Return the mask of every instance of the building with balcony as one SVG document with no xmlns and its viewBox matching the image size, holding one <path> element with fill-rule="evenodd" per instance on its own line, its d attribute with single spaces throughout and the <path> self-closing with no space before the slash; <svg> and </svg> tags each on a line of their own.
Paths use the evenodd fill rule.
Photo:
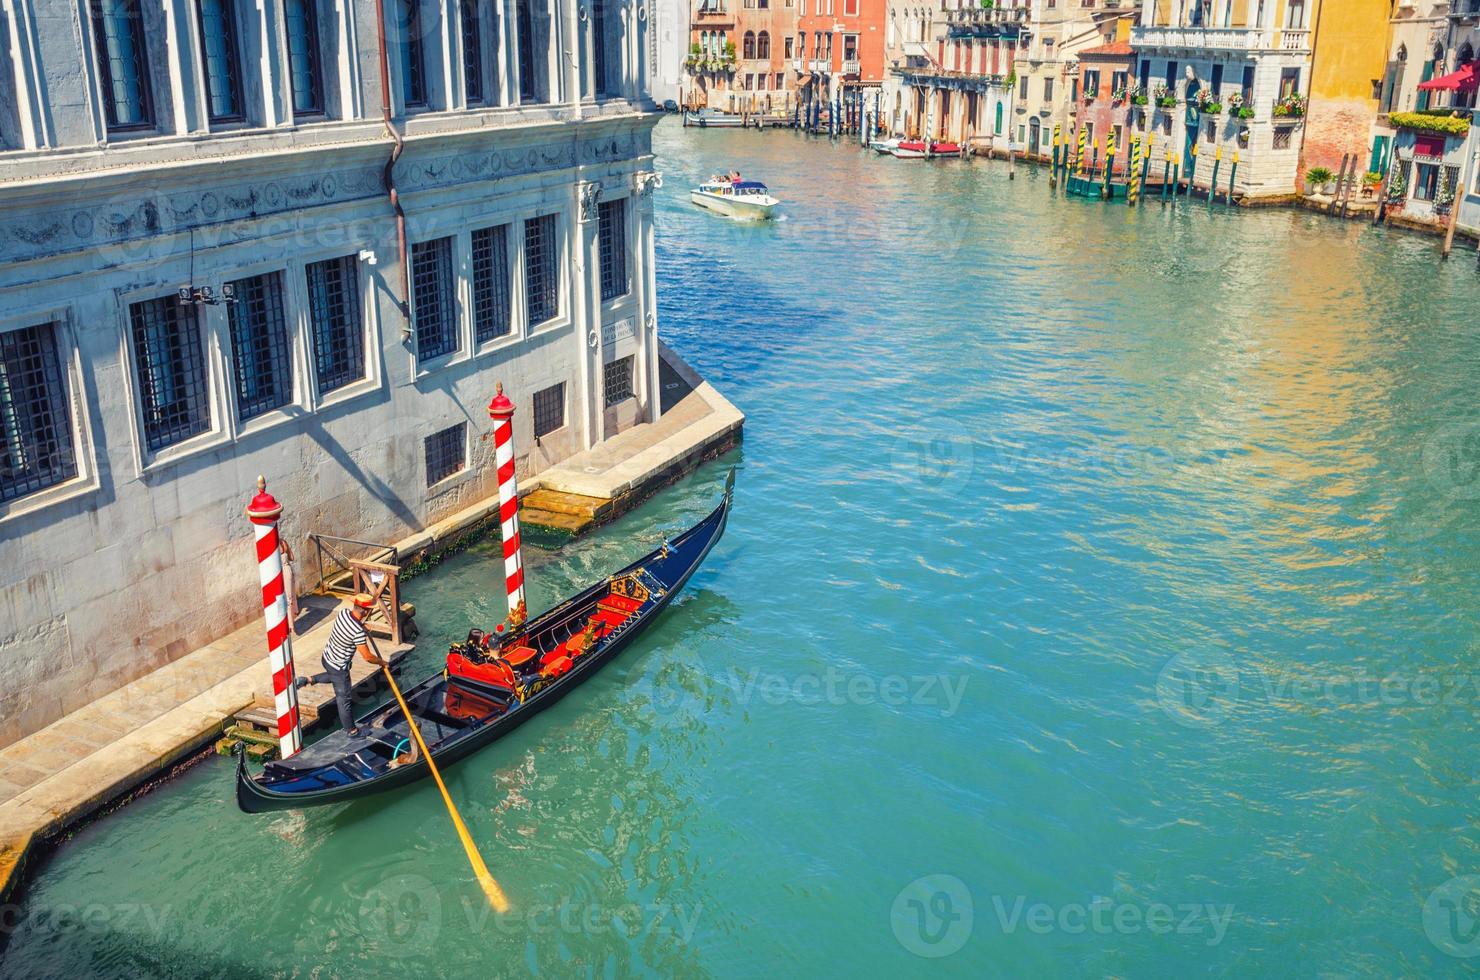
<svg viewBox="0 0 1480 980">
<path fill-rule="evenodd" d="M 805 104 L 819 102 L 824 106 L 832 106 L 850 98 L 859 100 L 869 112 L 879 100 L 884 74 L 886 0 L 795 0 L 797 6 L 796 39 L 793 51 L 798 64 L 797 91 L 799 100 Z"/>
<path fill-rule="evenodd" d="M 794 103 L 796 72 L 792 70 L 797 16 L 796 0 L 699 0 L 691 12 L 689 56 L 686 65 L 691 84 L 684 104 L 694 107 L 708 107 L 730 112 L 785 112 Z"/>
<path fill-rule="evenodd" d="M 1480 80 L 1480 63 L 1476 57 L 1480 36 L 1480 8 L 1473 0 L 1453 0 L 1444 19 L 1440 39 L 1433 43 L 1429 59 L 1423 66 L 1419 80 L 1411 86 L 1412 100 L 1398 103 L 1413 106 L 1406 112 L 1395 107 L 1381 118 L 1394 131 L 1388 203 L 1390 217 L 1398 222 L 1440 229 L 1453 221 L 1459 230 L 1480 237 L 1480 137 L 1473 126 Z M 1405 59 L 1396 62 L 1399 67 L 1397 89 Z M 1434 34 L 1423 37 L 1426 49 Z"/>
<path fill-rule="evenodd" d="M 897 39 L 889 57 L 895 92 L 885 94 L 891 111 L 885 115 L 894 131 L 918 135 L 928 129 L 936 137 L 973 141 L 987 152 L 1005 152 L 1010 139 L 1016 151 L 1041 159 L 1049 156 L 1053 124 L 1065 125 L 1077 71 L 1076 52 L 1114 40 L 1117 23 L 1132 16 L 1132 7 L 1117 0 L 1079 0 L 1075 4 L 1035 0 L 1007 0 L 988 9 L 962 0 L 947 0 L 943 10 L 901 4 L 890 17 L 890 36 Z"/>
<path fill-rule="evenodd" d="M 1158 149 L 1168 140 L 1185 177 L 1191 176 L 1196 186 L 1208 187 L 1219 148 L 1224 159 L 1239 153 L 1236 195 L 1246 199 L 1276 199 L 1296 195 L 1302 129 L 1305 124 L 1311 53 L 1310 9 L 1304 0 L 1243 0 L 1216 6 L 1209 0 L 1192 0 L 1184 4 L 1145 4 L 1130 39 L 1136 53 L 1136 85 L 1150 96 L 1152 110 L 1145 119 Z"/>
<path fill-rule="evenodd" d="M 653 257 L 649 9 L 641 3 L 579 5 L 572 0 L 383 0 L 318 0 L 92 0 L 6 0 L 0 20 L 10 59 L 0 77 L 0 533 L 0 746 L 262 615 L 249 528 L 241 513 L 260 473 L 285 506 L 284 533 L 298 548 L 310 529 L 370 541 L 396 541 L 496 494 L 486 405 L 499 381 L 514 400 L 518 468 L 529 475 L 655 417 L 659 409 Z"/>
</svg>

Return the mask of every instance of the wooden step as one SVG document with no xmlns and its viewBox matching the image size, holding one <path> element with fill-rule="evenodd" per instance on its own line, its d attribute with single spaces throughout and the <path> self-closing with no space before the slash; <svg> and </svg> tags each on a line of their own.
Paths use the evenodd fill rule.
<svg viewBox="0 0 1480 980">
<path fill-rule="evenodd" d="M 593 517 L 568 514 L 529 508 L 521 508 L 519 517 L 522 534 L 535 543 L 546 541 L 560 543 L 579 535 L 596 521 Z"/>
<path fill-rule="evenodd" d="M 550 513 L 571 515 L 593 519 L 603 517 L 610 508 L 612 503 L 609 499 L 546 489 L 536 489 L 521 500 L 521 514 L 526 509 Z"/>
</svg>

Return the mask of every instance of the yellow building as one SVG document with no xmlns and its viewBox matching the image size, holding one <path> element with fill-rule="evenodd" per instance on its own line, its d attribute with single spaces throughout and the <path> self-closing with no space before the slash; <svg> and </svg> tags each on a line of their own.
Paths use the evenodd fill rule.
<svg viewBox="0 0 1480 980">
<path fill-rule="evenodd" d="M 1358 175 L 1373 167 L 1373 147 L 1383 80 L 1387 67 L 1390 32 L 1389 0 L 1318 0 L 1313 25 L 1309 109 L 1302 142 L 1301 174 L 1313 167 L 1324 167 L 1338 174 L 1345 154 L 1354 154 Z"/>
</svg>

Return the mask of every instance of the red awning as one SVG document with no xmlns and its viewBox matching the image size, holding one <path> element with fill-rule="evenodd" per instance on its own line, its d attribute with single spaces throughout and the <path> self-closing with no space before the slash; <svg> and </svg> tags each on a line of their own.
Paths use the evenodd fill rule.
<svg viewBox="0 0 1480 980">
<path fill-rule="evenodd" d="M 1471 62 L 1454 72 L 1419 84 L 1418 89 L 1432 91 L 1475 91 L 1480 85 L 1480 62 Z"/>
</svg>

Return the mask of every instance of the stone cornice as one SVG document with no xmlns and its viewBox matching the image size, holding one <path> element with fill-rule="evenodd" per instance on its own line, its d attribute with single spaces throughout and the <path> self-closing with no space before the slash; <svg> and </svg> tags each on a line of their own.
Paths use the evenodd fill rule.
<svg viewBox="0 0 1480 980">
<path fill-rule="evenodd" d="M 385 197 L 382 175 L 386 146 L 374 144 L 335 155 L 341 166 L 325 170 L 318 161 L 296 157 L 293 169 L 246 160 L 223 173 L 219 162 L 210 172 L 191 166 L 187 179 L 163 181 L 155 174 L 127 174 L 107 181 L 100 175 L 70 182 L 65 194 L 52 193 L 26 207 L 13 202 L 0 212 L 0 263 L 22 262 L 207 227 L 254 221 L 311 209 Z M 453 134 L 409 142 L 396 171 L 397 186 L 404 195 L 578 167 L 640 161 L 650 153 L 650 123 L 627 116 L 578 124 Z"/>
</svg>

